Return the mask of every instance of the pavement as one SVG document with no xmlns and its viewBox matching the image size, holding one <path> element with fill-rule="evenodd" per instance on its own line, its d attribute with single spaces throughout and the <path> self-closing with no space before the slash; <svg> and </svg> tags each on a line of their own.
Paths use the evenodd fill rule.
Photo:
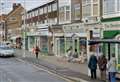
<svg viewBox="0 0 120 82">
<path fill-rule="evenodd" d="M 45 69 L 47 68 L 53 72 L 65 77 L 70 79 L 75 80 L 78 82 L 100 82 L 102 81 L 98 78 L 100 77 L 99 74 L 99 70 L 97 70 L 97 75 L 98 79 L 96 80 L 91 80 L 89 76 L 88 75 L 88 70 L 87 63 L 80 64 L 78 63 L 71 63 L 63 61 L 62 60 L 60 57 L 52 56 L 46 56 L 43 54 L 39 54 L 39 58 L 37 59 L 36 59 L 34 54 L 28 51 L 20 50 L 16 50 L 16 52 L 17 56 L 23 60 L 34 64 L 38 66 L 40 65 L 41 66 L 46 67 Z M 82 80 L 84 81 L 79 81 Z M 120 82 L 119 80 L 118 82 Z"/>
</svg>

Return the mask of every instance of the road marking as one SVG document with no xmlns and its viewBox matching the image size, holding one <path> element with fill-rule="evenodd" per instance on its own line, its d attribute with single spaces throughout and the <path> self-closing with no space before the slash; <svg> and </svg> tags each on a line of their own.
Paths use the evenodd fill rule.
<svg viewBox="0 0 120 82">
<path fill-rule="evenodd" d="M 70 77 L 70 76 L 68 77 L 78 81 L 79 82 L 90 82 L 79 78 L 74 77 Z"/>
<path fill-rule="evenodd" d="M 42 70 L 50 74 L 62 79 L 68 82 L 75 82 L 71 80 L 61 76 L 57 74 L 56 74 L 44 69 L 37 66 L 35 66 L 40 64 L 35 64 L 35 65 L 31 63 L 30 63 L 18 58 L 16 58 L 17 60 L 24 63 L 28 63 L 32 65 L 34 65 L 32 66 L 39 70 Z M 39 65 L 43 67 L 45 66 Z"/>
<path fill-rule="evenodd" d="M 69 77 L 69 76 L 65 76 L 65 75 L 63 77 L 60 75 L 54 73 L 48 70 L 46 70 L 37 66 L 40 66 L 45 67 L 39 64 L 33 64 L 18 58 L 16 58 L 19 61 L 24 63 L 28 63 L 34 66 L 33 67 L 35 67 L 36 69 L 45 71 L 46 72 L 50 74 L 55 76 L 64 80 L 68 82 L 76 82 L 77 81 L 77 82 L 90 82 L 79 78 L 75 78 L 75 77 Z M 69 79 L 68 78 L 72 78 L 73 80 L 76 80 L 76 81 L 73 81 Z M 51 70 L 55 72 L 57 71 Z M 65 77 L 67 77 L 65 78 Z M 67 78 L 68 77 L 68 78 Z"/>
</svg>

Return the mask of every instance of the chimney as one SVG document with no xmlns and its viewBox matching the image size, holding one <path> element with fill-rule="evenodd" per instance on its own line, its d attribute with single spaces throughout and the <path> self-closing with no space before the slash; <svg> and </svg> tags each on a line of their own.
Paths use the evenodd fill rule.
<svg viewBox="0 0 120 82">
<path fill-rule="evenodd" d="M 17 7 L 18 5 L 18 7 L 22 5 L 19 3 L 18 3 Z"/>
<path fill-rule="evenodd" d="M 22 5 L 20 3 L 16 4 L 18 3 L 13 3 L 13 10 L 20 6 Z"/>
<path fill-rule="evenodd" d="M 17 4 L 15 3 L 13 3 L 13 10 L 16 9 Z"/>
</svg>

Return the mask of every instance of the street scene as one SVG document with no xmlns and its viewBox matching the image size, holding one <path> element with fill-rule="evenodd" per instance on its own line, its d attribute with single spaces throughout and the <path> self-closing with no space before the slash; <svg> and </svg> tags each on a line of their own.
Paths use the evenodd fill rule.
<svg viewBox="0 0 120 82">
<path fill-rule="evenodd" d="M 120 82 L 120 0 L 0 0 L 0 82 Z"/>
</svg>

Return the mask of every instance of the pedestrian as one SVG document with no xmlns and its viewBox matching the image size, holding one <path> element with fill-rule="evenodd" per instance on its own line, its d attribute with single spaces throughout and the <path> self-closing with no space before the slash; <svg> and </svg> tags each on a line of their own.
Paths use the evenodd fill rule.
<svg viewBox="0 0 120 82">
<path fill-rule="evenodd" d="M 32 48 L 32 53 L 35 54 L 35 47 Z"/>
<path fill-rule="evenodd" d="M 35 54 L 37 59 L 38 59 L 38 55 L 40 50 L 38 46 L 36 46 L 35 49 Z"/>
<path fill-rule="evenodd" d="M 117 70 L 116 69 L 116 61 L 115 54 L 112 54 L 112 58 L 110 59 L 108 63 L 108 68 L 107 66 L 108 70 L 109 78 L 109 82 L 116 82 L 116 76 L 115 78 Z"/>
<path fill-rule="evenodd" d="M 88 64 L 88 66 L 90 70 L 91 75 L 91 79 L 96 79 L 97 78 L 96 74 L 97 66 L 97 58 L 93 53 L 90 57 Z"/>
<path fill-rule="evenodd" d="M 78 58 L 78 53 L 76 48 L 75 51 L 73 55 L 73 58 Z"/>
<path fill-rule="evenodd" d="M 101 55 L 98 59 L 98 67 L 99 65 L 100 74 L 102 82 L 105 82 L 106 80 L 106 76 L 107 64 L 107 60 L 105 56 L 106 55 Z"/>
<path fill-rule="evenodd" d="M 73 54 L 72 47 L 70 47 L 67 51 L 67 57 L 68 57 L 67 61 L 70 62 L 73 60 Z"/>
</svg>

